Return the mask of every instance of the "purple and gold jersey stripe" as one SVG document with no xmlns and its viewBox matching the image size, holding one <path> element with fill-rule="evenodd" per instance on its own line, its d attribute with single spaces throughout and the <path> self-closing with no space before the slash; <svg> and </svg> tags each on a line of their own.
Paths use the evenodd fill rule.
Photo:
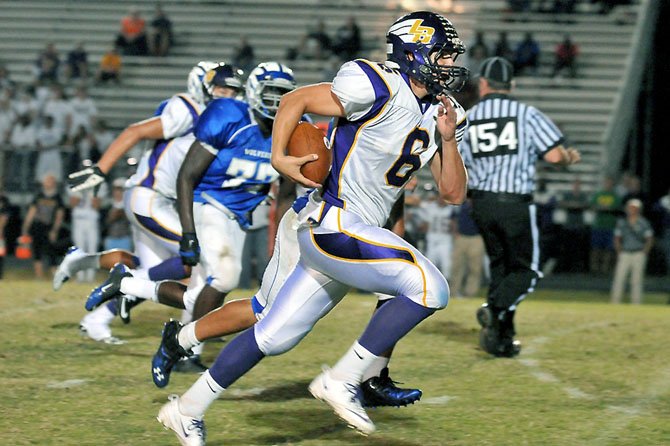
<svg viewBox="0 0 670 446">
<path fill-rule="evenodd" d="M 316 245 L 324 252 L 331 256 L 342 260 L 351 261 L 367 261 L 404 260 L 411 263 L 416 263 L 414 258 L 408 250 L 373 244 L 359 238 L 355 238 L 344 233 L 328 233 L 324 234 L 313 234 L 313 239 Z"/>
<path fill-rule="evenodd" d="M 165 239 L 178 242 L 182 239 L 181 234 L 176 233 L 171 231 L 167 228 L 163 226 L 157 221 L 153 218 L 134 213 L 134 215 L 137 220 L 139 224 L 154 234 Z"/>
</svg>

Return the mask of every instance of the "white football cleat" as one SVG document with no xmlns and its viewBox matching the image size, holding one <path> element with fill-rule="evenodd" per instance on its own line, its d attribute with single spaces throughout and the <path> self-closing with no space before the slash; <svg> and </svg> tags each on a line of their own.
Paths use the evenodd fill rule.
<svg viewBox="0 0 670 446">
<path fill-rule="evenodd" d="M 75 267 L 78 260 L 88 255 L 76 246 L 73 246 L 68 249 L 67 253 L 63 259 L 54 275 L 52 284 L 55 291 L 58 291 L 67 280 L 80 270 Z"/>
<path fill-rule="evenodd" d="M 309 387 L 310 393 L 316 398 L 328 404 L 333 408 L 334 412 L 352 428 L 364 435 L 372 434 L 375 430 L 375 426 L 368 416 L 362 405 L 359 394 L 359 386 L 332 378 L 330 374 L 330 370 L 324 368 L 323 372 L 313 380 Z"/>
<path fill-rule="evenodd" d="M 206 438 L 206 428 L 202 419 L 192 417 L 181 414 L 179 407 L 179 397 L 176 395 L 169 395 L 169 402 L 162 406 L 156 419 L 167 429 L 172 429 L 183 446 L 204 446 Z"/>
<path fill-rule="evenodd" d="M 103 306 L 88 314 L 80 321 L 79 329 L 81 334 L 95 341 L 113 345 L 121 345 L 127 342 L 112 335 L 111 329 L 109 324 L 113 319 L 114 315 L 109 312 L 107 308 Z M 111 319 L 107 314 L 107 312 L 111 314 Z"/>
</svg>

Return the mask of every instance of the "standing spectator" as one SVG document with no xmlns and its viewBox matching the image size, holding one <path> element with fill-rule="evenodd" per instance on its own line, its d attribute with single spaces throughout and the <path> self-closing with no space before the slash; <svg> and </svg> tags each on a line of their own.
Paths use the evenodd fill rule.
<svg viewBox="0 0 670 446">
<path fill-rule="evenodd" d="M 52 116 L 44 116 L 42 123 L 37 131 L 36 140 L 36 146 L 38 153 L 35 171 L 35 182 L 37 183 L 49 173 L 53 175 L 57 182 L 61 182 L 63 175 L 63 167 L 60 150 L 60 144 L 62 140 L 62 130 L 54 125 L 54 121 Z"/>
<path fill-rule="evenodd" d="M 27 115 L 30 119 L 34 119 L 38 116 L 38 112 L 41 108 L 39 103 L 35 97 L 35 91 L 33 86 L 25 86 L 19 90 L 18 97 L 12 103 L 12 107 L 17 117 Z"/>
<path fill-rule="evenodd" d="M 513 66 L 505 59 L 494 57 L 484 61 L 480 70 L 478 84 L 481 101 L 468 111 L 469 128 L 460 147 L 469 177 L 469 189 L 473 207 L 473 217 L 482 234 L 490 261 L 491 278 L 486 303 L 477 311 L 477 318 L 482 327 L 479 344 L 487 352 L 495 356 L 514 357 L 520 352 L 520 343 L 514 339 L 515 334 L 514 317 L 519 303 L 531 292 L 542 275 L 539 268 L 540 257 L 536 207 L 533 202 L 535 165 L 539 157 L 550 163 L 563 165 L 574 164 L 580 160 L 579 151 L 563 147 L 564 137 L 556 125 L 539 110 L 510 97 L 513 77 Z"/>
<path fill-rule="evenodd" d="M 72 237 L 74 245 L 86 253 L 95 253 L 99 251 L 100 234 L 101 230 L 100 225 L 100 210 L 102 202 L 102 198 L 107 192 L 106 185 L 104 182 L 96 195 L 91 189 L 80 192 L 70 192 L 69 207 L 71 208 L 72 230 Z M 95 277 L 96 268 L 91 268 L 77 272 L 77 281 L 93 282 Z"/>
<path fill-rule="evenodd" d="M 74 135 L 75 131 L 81 126 L 85 128 L 89 132 L 91 132 L 97 117 L 98 111 L 94 100 L 90 97 L 88 95 L 86 87 L 80 86 L 75 91 L 74 97 L 70 99 L 69 103 L 72 119 L 71 118 L 70 134 L 68 135 L 71 139 Z"/>
<path fill-rule="evenodd" d="M 343 60 L 351 60 L 356 58 L 362 46 L 360 32 L 360 30 L 353 15 L 350 15 L 345 23 L 336 30 L 333 46 L 333 52 Z"/>
<path fill-rule="evenodd" d="M 498 39 L 494 45 L 493 52 L 493 56 L 503 58 L 509 61 L 514 61 L 514 53 L 509 42 L 507 32 L 505 31 L 500 31 Z"/>
<path fill-rule="evenodd" d="M 66 61 L 64 74 L 67 81 L 78 79 L 84 82 L 88 79 L 88 55 L 84 47 L 84 43 L 79 41 L 72 50 L 68 52 Z"/>
<path fill-rule="evenodd" d="M 35 63 L 35 78 L 39 81 L 43 81 L 58 82 L 58 72 L 60 65 L 60 57 L 53 42 L 46 43 L 45 49 L 39 55 Z"/>
<path fill-rule="evenodd" d="M 306 59 L 311 59 L 322 60 L 328 57 L 332 48 L 331 39 L 326 30 L 326 25 L 324 19 L 319 19 L 316 24 L 316 26 L 309 30 L 307 34 L 303 38 L 299 47 L 297 56 Z"/>
<path fill-rule="evenodd" d="M 552 76 L 555 77 L 559 75 L 563 70 L 567 70 L 570 78 L 576 78 L 576 58 L 579 53 L 579 49 L 577 45 L 572 42 L 569 35 L 566 34 L 563 41 L 556 47 L 554 68 Z"/>
<path fill-rule="evenodd" d="M 46 261 L 46 266 L 54 268 L 57 264 L 57 253 L 55 245 L 64 220 L 65 210 L 62 200 L 58 193 L 58 183 L 53 175 L 48 174 L 43 178 L 41 191 L 34 197 L 22 226 L 22 236 L 32 236 L 32 248 L 34 263 L 34 270 L 36 278 L 40 279 L 44 278 L 44 265 L 42 261 Z"/>
<path fill-rule="evenodd" d="M 62 138 L 69 134 L 72 124 L 72 115 L 73 111 L 70 103 L 65 97 L 63 87 L 58 84 L 53 84 L 50 89 L 50 95 L 44 104 L 42 111 L 42 118 L 49 116 L 52 117 L 55 127 L 60 130 Z"/>
<path fill-rule="evenodd" d="M 537 41 L 533 37 L 532 32 L 527 32 L 524 38 L 517 46 L 514 56 L 514 67 L 516 76 L 524 75 L 527 72 L 534 76 L 538 75 L 539 63 L 540 47 Z"/>
<path fill-rule="evenodd" d="M 117 84 L 120 84 L 121 78 L 122 59 L 117 47 L 113 46 L 102 56 L 96 76 L 96 84 L 98 84 L 112 80 Z"/>
<path fill-rule="evenodd" d="M 630 274 L 631 304 L 641 304 L 643 295 L 643 282 L 647 258 L 653 244 L 653 231 L 648 221 L 641 216 L 642 202 L 634 198 L 627 201 L 625 207 L 626 217 L 618 219 L 614 235 L 614 241 L 615 249 L 618 255 L 611 293 L 611 302 L 616 304 L 621 303 L 625 284 L 628 275 Z"/>
<path fill-rule="evenodd" d="M 469 297 L 476 296 L 481 286 L 482 273 L 485 251 L 483 239 L 475 222 L 472 217 L 472 203 L 469 198 L 460 207 L 456 208 L 452 220 L 453 248 L 451 281 L 449 281 L 450 289 L 454 296 L 464 296 Z"/>
<path fill-rule="evenodd" d="M 4 258 L 7 253 L 7 247 L 5 237 L 5 229 L 8 223 L 10 215 L 10 205 L 9 201 L 3 193 L 2 190 L 2 177 L 0 177 L 0 279 L 4 278 L 3 277 L 4 269 Z"/>
<path fill-rule="evenodd" d="M 670 276 L 670 190 L 668 193 L 660 198 L 653 208 L 658 216 L 660 245 L 664 258 L 666 270 L 666 274 Z"/>
<path fill-rule="evenodd" d="M 242 69 L 246 76 L 256 64 L 255 61 L 254 47 L 249 43 L 247 36 L 241 35 L 239 43 L 233 48 L 232 64 L 236 67 Z"/>
<path fill-rule="evenodd" d="M 100 157 L 100 153 L 94 137 L 92 134 L 87 131 L 85 127 L 79 126 L 73 136 L 71 146 L 74 150 L 73 162 L 76 163 L 76 167 L 80 168 L 81 164 L 90 165 L 89 163 L 94 163 L 98 161 Z"/>
<path fill-rule="evenodd" d="M 104 240 L 104 250 L 120 249 L 132 252 L 133 248 L 130 224 L 124 209 L 124 199 L 123 201 L 125 180 L 124 178 L 117 178 L 113 181 L 112 194 L 112 203 L 106 218 L 106 236 Z"/>
<path fill-rule="evenodd" d="M 588 270 L 588 263 L 589 230 L 584 221 L 584 212 L 589 206 L 589 195 L 581 189 L 581 180 L 575 179 L 572 184 L 571 190 L 563 194 L 562 198 L 559 203 L 559 207 L 566 212 L 566 220 L 564 224 L 561 237 L 563 241 L 561 244 L 565 249 L 562 256 L 565 261 L 569 270 L 579 272 L 584 272 Z"/>
<path fill-rule="evenodd" d="M 120 48 L 125 55 L 147 55 L 147 42 L 145 26 L 145 21 L 141 16 L 137 8 L 131 7 L 127 15 L 122 18 L 120 24 L 120 31 L 115 42 L 117 47 Z"/>
<path fill-rule="evenodd" d="M 610 177 L 605 177 L 603 181 L 601 189 L 595 192 L 590 201 L 591 208 L 595 213 L 594 221 L 591 226 L 591 241 L 590 272 L 598 274 L 610 274 L 614 261 L 614 231 L 617 219 L 616 214 L 620 210 L 621 202 L 614 190 L 614 180 Z"/>
<path fill-rule="evenodd" d="M 453 243 L 450 220 L 452 215 L 453 210 L 453 206 L 448 206 L 446 202 L 438 197 L 436 193 L 433 193 L 431 198 L 422 202 L 420 206 L 421 210 L 421 216 L 426 229 L 426 246 L 425 255 L 440 271 L 448 279 L 451 271 L 451 262 Z"/>
<path fill-rule="evenodd" d="M 252 277 L 256 279 L 260 285 L 265 268 L 268 262 L 268 240 L 269 218 L 269 205 L 261 204 L 253 211 L 252 218 L 252 226 L 248 229 L 244 245 L 242 257 L 242 271 L 240 277 L 239 288 L 249 289 L 252 288 Z"/>
<path fill-rule="evenodd" d="M 153 56 L 157 56 L 161 57 L 166 56 L 173 43 L 173 36 L 172 23 L 160 5 L 157 3 L 155 10 L 155 14 L 150 23 L 150 27 L 148 41 L 149 53 Z"/>
<path fill-rule="evenodd" d="M 11 149 L 10 158 L 8 165 L 12 165 L 12 169 L 8 171 L 8 183 L 12 185 L 12 188 L 17 190 L 26 191 L 30 189 L 32 185 L 31 178 L 32 167 L 36 145 L 36 128 L 29 114 L 24 114 L 19 116 L 10 134 L 9 143 Z"/>
</svg>

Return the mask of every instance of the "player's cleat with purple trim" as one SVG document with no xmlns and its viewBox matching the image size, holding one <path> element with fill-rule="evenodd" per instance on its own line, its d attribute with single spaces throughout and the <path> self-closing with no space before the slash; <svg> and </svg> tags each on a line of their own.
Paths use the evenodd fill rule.
<svg viewBox="0 0 670 446">
<path fill-rule="evenodd" d="M 132 275 L 127 267 L 121 263 L 117 263 L 110 271 L 108 279 L 101 285 L 93 290 L 90 294 L 85 304 L 86 311 L 91 311 L 106 302 L 121 295 L 121 280 L 126 277 L 132 277 Z"/>
<path fill-rule="evenodd" d="M 179 397 L 176 395 L 169 395 L 169 402 L 162 406 L 156 419 L 163 425 L 166 430 L 171 429 L 175 434 L 183 446 L 204 446 L 206 438 L 206 428 L 204 422 L 201 418 L 196 418 L 181 414 L 179 407 Z"/>
<path fill-rule="evenodd" d="M 378 377 L 373 377 L 368 379 L 361 384 L 362 402 L 363 407 L 373 407 L 390 406 L 395 407 L 406 406 L 420 400 L 422 393 L 421 389 L 403 388 L 396 387 L 397 382 L 393 381 L 389 376 L 389 372 L 388 368 L 384 368 Z"/>
<path fill-rule="evenodd" d="M 152 358 L 151 368 L 152 380 L 157 387 L 162 388 L 168 385 L 171 373 L 175 364 L 183 358 L 191 356 L 192 352 L 186 350 L 179 345 L 178 338 L 178 334 L 183 326 L 179 321 L 173 320 L 169 320 L 163 327 L 161 343 L 157 351 Z"/>
</svg>

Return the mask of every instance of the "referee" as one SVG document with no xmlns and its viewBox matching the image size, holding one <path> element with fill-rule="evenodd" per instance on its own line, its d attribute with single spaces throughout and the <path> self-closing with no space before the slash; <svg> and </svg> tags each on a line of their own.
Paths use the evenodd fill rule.
<svg viewBox="0 0 670 446">
<path fill-rule="evenodd" d="M 514 357 L 520 352 L 520 343 L 515 340 L 514 316 L 517 306 L 534 287 L 542 275 L 539 269 L 539 238 L 535 205 L 532 201 L 536 162 L 540 157 L 551 163 L 562 165 L 574 164 L 581 159 L 578 150 L 564 148 L 562 134 L 555 124 L 540 111 L 509 96 L 513 82 L 513 67 L 506 59 L 494 57 L 483 61 L 478 75 L 479 101 L 467 113 L 469 127 L 462 144 L 462 155 L 469 174 L 469 193 L 473 206 L 473 217 L 481 232 L 490 261 L 491 279 L 486 302 L 477 312 L 477 318 L 481 326 L 480 345 L 486 352 L 499 357 Z"/>
</svg>

